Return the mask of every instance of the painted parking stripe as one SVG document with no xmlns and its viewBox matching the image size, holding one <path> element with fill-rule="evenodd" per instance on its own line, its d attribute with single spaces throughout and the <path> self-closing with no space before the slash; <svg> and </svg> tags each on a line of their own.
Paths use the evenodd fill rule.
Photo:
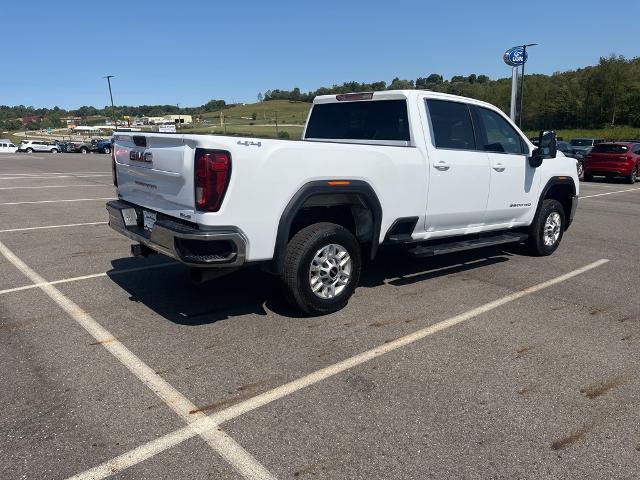
<svg viewBox="0 0 640 480">
<path fill-rule="evenodd" d="M 36 230 L 47 229 L 51 229 L 62 228 L 83 226 L 100 225 L 104 225 L 109 222 L 102 221 L 100 222 L 95 222 L 79 223 L 71 224 L 55 225 L 32 227 L 28 227 L 9 229 L 0 230 L 0 233 L 17 232 Z"/>
<path fill-rule="evenodd" d="M 0 205 L 12 205 L 33 204 L 59 203 L 62 202 L 75 202 L 88 201 L 111 200 L 116 200 L 116 198 L 110 197 L 105 197 L 103 198 L 87 198 L 75 199 L 53 200 L 30 201 L 12 202 L 8 202 L 0 203 Z"/>
<path fill-rule="evenodd" d="M 154 371 L 81 308 L 28 266 L 0 241 L 0 253 L 11 263 L 35 284 L 74 320 L 81 326 L 99 343 L 116 358 L 132 373 L 188 424 L 198 421 L 208 426 L 198 433 L 210 447 L 226 460 L 245 478 L 251 480 L 271 480 L 275 478 L 245 450 L 218 427 L 217 423 L 202 412 L 190 413 L 198 409 L 195 405 Z"/>
<path fill-rule="evenodd" d="M 590 195 L 582 196 L 578 197 L 581 199 L 597 197 L 615 194 L 629 192 L 636 191 L 640 190 L 640 188 L 631 188 L 629 189 L 616 191 L 603 193 L 596 194 Z"/>
<path fill-rule="evenodd" d="M 0 233 L 17 232 L 25 232 L 31 230 L 45 230 L 51 228 L 81 227 L 83 227 L 86 225 L 105 225 L 109 222 L 88 222 L 86 223 L 68 223 L 64 225 L 45 225 L 41 227 L 34 227 L 12 228 L 8 228 L 5 230 L 0 230 Z"/>
<path fill-rule="evenodd" d="M 324 368 L 241 402 L 209 416 L 207 420 L 219 425 L 268 404 L 369 361 L 430 336 L 472 319 L 506 304 L 568 280 L 605 264 L 610 260 L 601 259 L 585 266 L 536 285 L 523 289 L 473 309 L 427 327 Z M 196 435 L 200 435 L 210 427 L 203 421 L 199 420 L 186 427 L 172 432 L 151 442 L 140 446 L 92 469 L 71 478 L 75 480 L 100 479 L 135 465 Z"/>
<path fill-rule="evenodd" d="M 112 276 L 130 273 L 180 265 L 179 263 L 174 262 L 145 266 L 99 273 L 57 280 L 55 281 L 40 283 L 36 283 L 19 287 L 11 288 L 3 290 L 0 290 L 0 295 L 22 291 L 41 287 L 45 285 L 57 285 L 103 277 Z"/>
<path fill-rule="evenodd" d="M 108 177 L 113 176 L 110 174 L 88 174 L 84 175 L 68 175 L 46 176 L 42 175 L 40 176 L 0 176 L 0 180 L 21 180 L 44 179 L 48 179 L 57 178 L 55 179 L 64 178 L 83 178 L 104 177 Z"/>
<path fill-rule="evenodd" d="M 82 184 L 80 185 L 56 185 L 34 186 L 28 186 L 6 187 L 0 187 L 0 190 L 9 190 L 30 189 L 36 189 L 57 188 L 61 188 L 84 187 L 106 187 L 113 188 L 113 185 L 109 184 Z"/>
<path fill-rule="evenodd" d="M 23 176 L 27 177 L 31 176 L 56 175 L 64 175 L 97 174 L 103 174 L 107 175 L 111 173 L 107 171 L 87 171 L 85 172 L 36 172 L 18 173 L 6 172 L 0 173 L 0 175 L 11 176 Z"/>
</svg>

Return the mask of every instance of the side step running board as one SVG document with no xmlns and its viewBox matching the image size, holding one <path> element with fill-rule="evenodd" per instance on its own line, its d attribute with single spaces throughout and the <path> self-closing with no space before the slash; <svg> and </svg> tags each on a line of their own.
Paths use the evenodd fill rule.
<svg viewBox="0 0 640 480">
<path fill-rule="evenodd" d="M 451 253 L 484 247 L 492 246 L 511 243 L 518 243 L 527 239 L 529 235 L 521 233 L 507 233 L 499 235 L 485 236 L 480 238 L 458 241 L 453 241 L 449 243 L 443 243 L 432 245 L 423 245 L 409 250 L 410 253 L 417 257 L 423 257 L 439 255 Z"/>
</svg>

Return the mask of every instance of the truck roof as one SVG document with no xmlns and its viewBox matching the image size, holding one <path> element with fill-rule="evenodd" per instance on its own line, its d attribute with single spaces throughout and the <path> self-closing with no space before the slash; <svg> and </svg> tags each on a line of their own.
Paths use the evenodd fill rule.
<svg viewBox="0 0 640 480">
<path fill-rule="evenodd" d="M 420 95 L 430 98 L 470 103 L 496 109 L 495 105 L 468 97 L 436 92 L 429 90 L 389 90 L 370 92 L 351 92 L 343 94 L 322 95 L 314 97 L 313 104 L 334 103 L 341 101 L 349 101 L 348 96 L 354 96 L 354 100 L 359 101 L 381 100 L 402 99 L 408 99 L 415 98 Z M 357 98 L 357 95 L 372 94 L 370 99 Z M 337 98 L 341 96 L 345 96 L 342 100 Z"/>
</svg>

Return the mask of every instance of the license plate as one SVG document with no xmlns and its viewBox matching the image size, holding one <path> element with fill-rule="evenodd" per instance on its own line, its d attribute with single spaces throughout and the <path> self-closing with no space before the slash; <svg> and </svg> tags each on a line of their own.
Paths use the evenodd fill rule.
<svg viewBox="0 0 640 480">
<path fill-rule="evenodd" d="M 151 231 L 156 221 L 156 214 L 157 213 L 144 210 L 143 213 L 143 225 L 145 230 L 147 230 Z"/>
</svg>

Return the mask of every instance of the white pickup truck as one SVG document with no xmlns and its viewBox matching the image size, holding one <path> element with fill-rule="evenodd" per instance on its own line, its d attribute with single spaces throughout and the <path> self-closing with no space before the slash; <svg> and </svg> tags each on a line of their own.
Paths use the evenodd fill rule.
<svg viewBox="0 0 640 480">
<path fill-rule="evenodd" d="M 191 267 L 194 279 L 204 281 L 248 264 L 262 263 L 265 269 L 281 277 L 288 301 L 309 315 L 327 314 L 343 308 L 359 282 L 363 258 L 374 258 L 380 244 L 404 244 L 417 258 L 512 242 L 525 242 L 534 255 L 549 255 L 556 250 L 576 211 L 579 185 L 575 160 L 556 152 L 555 132 L 540 132 L 540 148 L 535 148 L 515 125 L 496 107 L 473 99 L 425 91 L 410 90 L 320 96 L 315 99 L 301 141 L 243 138 L 227 136 L 117 132 L 114 136 L 113 171 L 119 199 L 107 203 L 110 227 L 136 242 L 132 247 L 133 254 L 163 253 Z"/>
</svg>

